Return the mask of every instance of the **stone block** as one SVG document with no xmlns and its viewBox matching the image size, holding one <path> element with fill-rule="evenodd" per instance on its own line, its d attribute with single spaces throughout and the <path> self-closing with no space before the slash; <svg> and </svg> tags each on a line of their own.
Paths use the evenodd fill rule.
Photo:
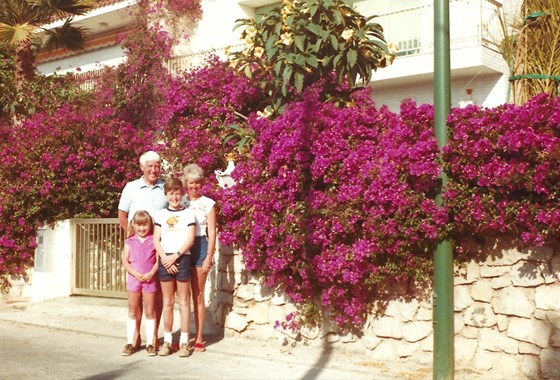
<svg viewBox="0 0 560 380">
<path fill-rule="evenodd" d="M 547 348 L 542 350 L 539 358 L 540 360 L 540 365 L 543 377 L 547 379 L 560 379 L 560 350 L 556 349 Z"/>
<path fill-rule="evenodd" d="M 509 354 L 518 354 L 518 341 L 514 339 L 510 338 L 496 330 L 487 328 L 482 328 L 480 334 L 479 343 L 479 347 L 485 350 L 495 352 L 505 352 Z"/>
<path fill-rule="evenodd" d="M 535 299 L 536 307 L 539 309 L 545 310 L 560 311 L 560 285 L 556 284 L 555 285 L 541 286 L 536 289 Z"/>
<path fill-rule="evenodd" d="M 519 354 L 530 355 L 539 355 L 542 350 L 541 348 L 533 344 L 525 342 L 519 341 L 518 347 L 519 351 Z"/>
<path fill-rule="evenodd" d="M 558 253 L 557 253 L 551 258 L 550 263 L 550 268 L 553 275 L 559 280 L 560 280 L 560 252 Z"/>
<path fill-rule="evenodd" d="M 368 358 L 379 361 L 393 361 L 398 358 L 397 351 L 397 345 L 395 341 L 391 339 L 385 339 L 374 349 L 367 354 Z"/>
<path fill-rule="evenodd" d="M 468 286 L 454 286 L 454 311 L 460 311 L 464 310 L 473 304 L 473 300 L 470 294 Z"/>
<path fill-rule="evenodd" d="M 231 312 L 226 316 L 225 328 L 233 330 L 237 332 L 242 332 L 246 330 L 249 324 L 246 318 L 245 317 L 233 312 Z"/>
<path fill-rule="evenodd" d="M 542 348 L 548 347 L 548 344 L 551 333 L 551 327 L 549 323 L 534 319 L 530 319 L 511 317 L 509 322 L 509 326 L 507 331 L 507 335 L 512 338 L 522 341 L 535 344 Z"/>
<path fill-rule="evenodd" d="M 481 329 L 469 326 L 465 326 L 461 331 L 461 336 L 468 339 L 478 339 L 479 334 Z"/>
<path fill-rule="evenodd" d="M 455 337 L 455 358 L 457 362 L 464 363 L 468 363 L 473 359 L 477 349 L 478 344 L 476 339 L 467 339 L 463 337 Z"/>
<path fill-rule="evenodd" d="M 259 283 L 255 284 L 253 289 L 254 299 L 258 302 L 266 301 L 271 299 L 273 294 L 273 290 L 269 289 L 271 288 L 266 287 L 259 282 Z"/>
<path fill-rule="evenodd" d="M 499 238 L 503 240 L 502 241 L 494 245 L 494 249 L 491 249 L 490 252 L 487 252 L 487 257 L 488 257 L 486 261 L 489 266 L 509 266 L 514 264 L 525 258 L 525 256 L 515 248 L 511 248 L 511 240 L 508 240 L 505 236 Z"/>
<path fill-rule="evenodd" d="M 554 251 L 552 247 L 544 246 L 539 247 L 531 247 L 523 250 L 523 254 L 525 255 L 525 259 L 540 262 L 542 263 L 547 262 L 553 257 Z"/>
<path fill-rule="evenodd" d="M 237 288 L 234 294 L 236 298 L 237 297 L 245 301 L 253 300 L 254 299 L 254 295 L 253 291 L 254 285 L 250 284 L 242 284 Z"/>
<path fill-rule="evenodd" d="M 380 337 L 385 338 L 402 339 L 402 324 L 400 320 L 394 317 L 381 317 L 373 321 L 372 329 L 375 334 Z"/>
<path fill-rule="evenodd" d="M 522 261 L 517 263 L 511 267 L 510 275 L 512 282 L 514 286 L 523 287 L 535 287 L 541 285 L 545 283 L 541 268 L 536 262 Z"/>
<path fill-rule="evenodd" d="M 398 357 L 402 358 L 411 357 L 415 355 L 420 349 L 420 343 L 416 342 L 417 343 L 399 342 L 397 345 L 397 353 Z"/>
<path fill-rule="evenodd" d="M 496 316 L 492 309 L 490 305 L 485 303 L 475 303 L 466 310 L 464 314 L 464 323 L 469 326 L 480 327 L 491 327 L 497 324 Z"/>
<path fill-rule="evenodd" d="M 471 284 L 480 279 L 480 266 L 477 262 L 473 261 L 469 261 L 467 264 L 462 266 L 457 269 L 454 278 L 454 285 L 462 285 Z"/>
<path fill-rule="evenodd" d="M 247 309 L 246 318 L 248 322 L 253 322 L 259 325 L 267 324 L 270 323 L 269 314 L 269 305 L 266 303 L 262 303 L 258 302 L 260 303 L 256 303 Z"/>
<path fill-rule="evenodd" d="M 494 364 L 494 359 L 497 354 L 484 350 L 485 349 L 478 348 L 475 355 L 474 362 L 474 367 L 479 370 L 488 371 L 492 369 Z"/>
<path fill-rule="evenodd" d="M 366 349 L 371 350 L 375 349 L 380 343 L 381 343 L 382 339 L 374 335 L 370 334 L 364 334 L 360 340 L 362 344 Z"/>
<path fill-rule="evenodd" d="M 493 289 L 489 280 L 480 280 L 473 284 L 471 288 L 470 294 L 473 300 L 483 302 L 488 302 L 492 299 L 493 293 Z"/>
<path fill-rule="evenodd" d="M 408 342 L 413 343 L 419 341 L 423 339 L 430 335 L 433 329 L 432 327 L 432 323 L 428 322 L 423 322 L 420 321 L 416 322 L 405 323 L 402 327 L 402 335 L 404 339 Z"/>
<path fill-rule="evenodd" d="M 496 316 L 497 322 L 498 331 L 502 332 L 506 330 L 507 330 L 509 324 L 509 320 L 507 316 L 505 315 L 501 315 L 501 314 Z"/>
<path fill-rule="evenodd" d="M 427 352 L 433 352 L 433 333 L 425 339 L 421 341 L 421 347 L 422 351 Z"/>
<path fill-rule="evenodd" d="M 482 279 L 483 278 L 490 278 L 499 277 L 505 274 L 508 274 L 511 268 L 512 267 L 506 266 L 496 266 L 482 265 L 480 269 Z"/>
<path fill-rule="evenodd" d="M 494 289 L 500 289 L 508 286 L 512 284 L 511 278 L 506 275 L 502 275 L 504 276 L 495 277 L 491 279 L 491 287 Z"/>
<path fill-rule="evenodd" d="M 541 378 L 540 373 L 540 367 L 539 358 L 535 356 L 529 355 L 523 355 L 520 362 L 519 366 L 522 373 L 529 379 L 537 379 Z"/>
<path fill-rule="evenodd" d="M 496 314 L 512 315 L 513 316 L 528 318 L 532 315 L 536 305 L 531 300 L 534 296 L 534 289 L 527 289 L 516 287 L 508 287 L 496 291 L 495 295 L 491 302 L 491 306 Z"/>
<path fill-rule="evenodd" d="M 433 318 L 433 311 L 430 307 L 430 309 L 428 309 L 424 307 L 420 307 L 418 310 L 417 317 L 416 315 L 416 320 L 421 321 L 431 321 Z"/>
</svg>

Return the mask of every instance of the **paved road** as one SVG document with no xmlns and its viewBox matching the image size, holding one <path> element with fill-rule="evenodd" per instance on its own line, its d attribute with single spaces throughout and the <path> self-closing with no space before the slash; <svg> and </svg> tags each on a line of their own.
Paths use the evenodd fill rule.
<svg viewBox="0 0 560 380">
<path fill-rule="evenodd" d="M 194 353 L 190 358 L 179 358 L 177 354 L 166 357 L 148 357 L 143 350 L 129 357 L 121 357 L 122 339 L 70 331 L 63 331 L 53 328 L 2 321 L 0 325 L 0 357 L 2 361 L 0 372 L 0 379 L 164 379 L 303 379 L 307 380 L 336 379 L 396 379 L 380 373 L 378 368 L 356 367 L 350 364 L 329 363 L 329 353 L 325 353 L 310 363 L 308 356 L 297 358 L 297 352 L 282 352 L 272 347 L 262 347 L 258 357 L 250 354 L 254 348 L 245 340 L 228 338 L 207 347 L 207 351 L 203 353 Z"/>
<path fill-rule="evenodd" d="M 195 353 L 190 358 L 179 358 L 177 354 L 166 357 L 148 357 L 144 350 L 125 358 L 120 354 L 125 341 L 126 300 L 85 297 L 68 297 L 34 303 L 20 302 L 7 304 L 0 302 L 0 380 L 101 379 L 163 379 L 294 380 L 426 380 L 432 379 L 431 366 L 416 364 L 410 359 L 396 362 L 370 361 L 363 352 L 348 353 L 343 350 L 326 350 L 321 346 L 305 346 L 300 343 L 294 347 L 284 346 L 277 340 L 252 340 L 245 334 L 221 338 L 218 331 L 205 331 L 207 352 Z M 456 380 L 504 380 L 504 377 L 492 377 L 463 368 L 455 373 Z"/>
</svg>

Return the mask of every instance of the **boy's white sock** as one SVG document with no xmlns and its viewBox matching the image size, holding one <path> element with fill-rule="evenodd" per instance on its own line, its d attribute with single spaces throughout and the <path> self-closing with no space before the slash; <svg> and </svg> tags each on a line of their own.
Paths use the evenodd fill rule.
<svg viewBox="0 0 560 380">
<path fill-rule="evenodd" d="M 129 319 L 131 318 L 127 319 L 127 343 L 133 345 L 134 343 L 134 335 L 136 328 L 136 320 L 134 319 Z"/>
<path fill-rule="evenodd" d="M 186 332 L 181 332 L 180 337 L 180 345 L 189 343 L 188 342 L 188 335 L 190 335 Z"/>
<path fill-rule="evenodd" d="M 164 342 L 167 343 L 171 344 L 172 342 L 172 333 L 170 332 L 164 332 Z"/>
</svg>

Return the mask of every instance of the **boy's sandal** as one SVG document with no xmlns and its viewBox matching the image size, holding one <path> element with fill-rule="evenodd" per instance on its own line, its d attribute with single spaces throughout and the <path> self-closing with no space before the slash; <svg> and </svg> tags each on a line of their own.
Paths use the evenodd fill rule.
<svg viewBox="0 0 560 380">
<path fill-rule="evenodd" d="M 199 343 L 195 343 L 194 347 L 194 351 L 197 352 L 204 352 L 205 350 L 205 348 L 204 343 L 200 342 Z"/>
</svg>

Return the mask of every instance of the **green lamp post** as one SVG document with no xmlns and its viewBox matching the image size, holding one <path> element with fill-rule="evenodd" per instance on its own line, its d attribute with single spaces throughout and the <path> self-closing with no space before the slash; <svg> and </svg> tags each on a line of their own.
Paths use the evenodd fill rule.
<svg viewBox="0 0 560 380">
<path fill-rule="evenodd" d="M 434 283 L 433 306 L 434 347 L 433 356 L 433 380 L 454 379 L 454 328 L 453 319 L 454 315 L 453 284 L 453 249 L 451 241 L 444 241 L 437 246 L 434 257 Z M 434 5 L 434 115 L 435 133 L 440 151 L 447 143 L 447 119 L 451 107 L 450 84 L 450 47 L 449 24 L 449 0 L 435 0 Z M 447 182 L 447 175 L 442 171 L 441 178 L 444 188 Z M 437 199 L 439 205 L 442 205 L 441 193 Z"/>
</svg>

